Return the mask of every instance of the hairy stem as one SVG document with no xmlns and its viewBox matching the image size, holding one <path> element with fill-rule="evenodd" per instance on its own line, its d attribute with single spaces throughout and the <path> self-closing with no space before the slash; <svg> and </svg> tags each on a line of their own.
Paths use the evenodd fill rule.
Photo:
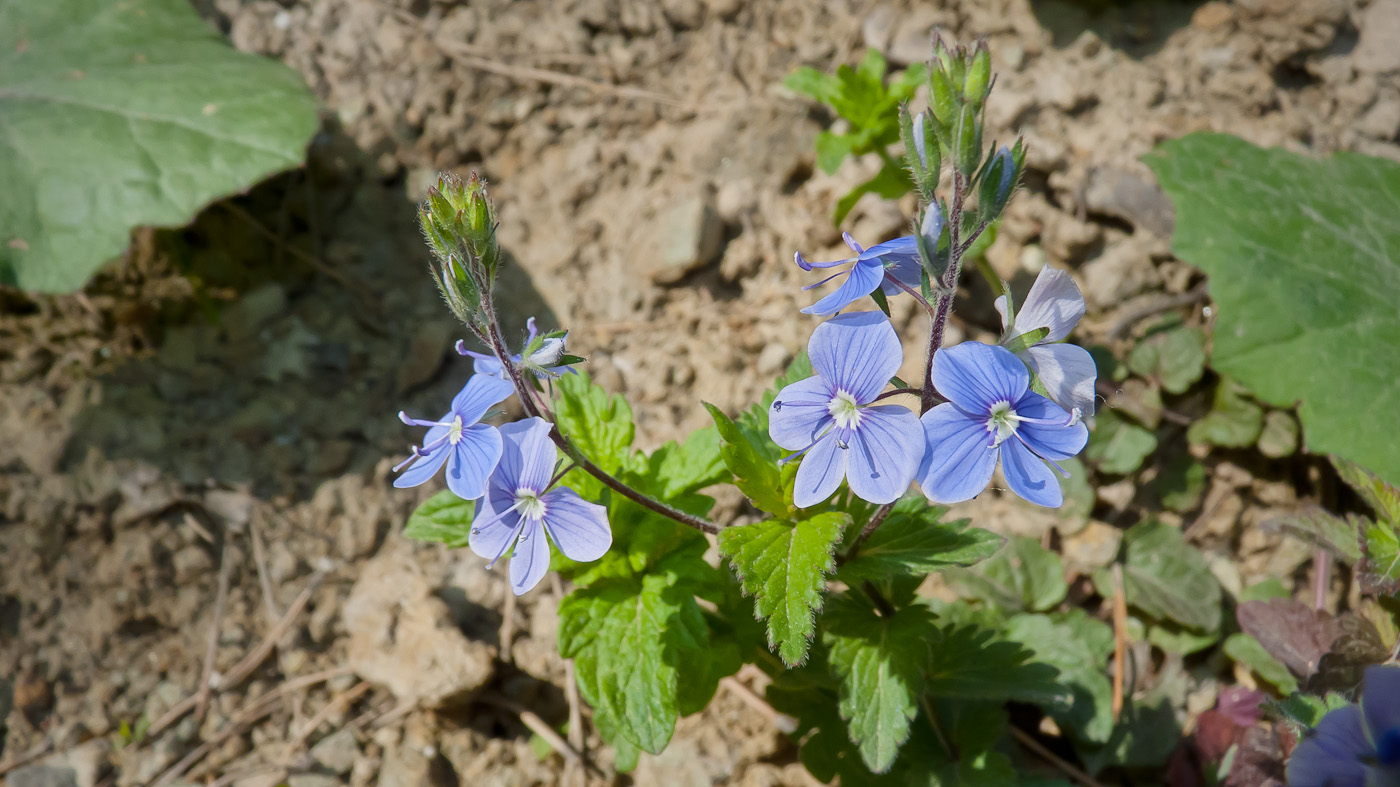
<svg viewBox="0 0 1400 787">
<path fill-rule="evenodd" d="M 960 237 L 963 206 L 965 198 L 965 184 L 962 175 L 954 169 L 953 176 L 953 194 L 949 204 L 948 228 L 949 234 L 949 264 L 940 283 L 940 290 L 935 300 L 927 352 L 920 411 L 924 413 L 937 404 L 935 391 L 931 378 L 934 356 L 942 344 L 944 332 L 954 299 L 962 265 L 964 251 Z"/>
<path fill-rule="evenodd" d="M 879 507 L 873 512 L 847 552 L 837 558 L 837 565 L 843 565 L 855 557 L 864 541 L 879 527 L 888 516 L 894 507 L 894 503 L 888 503 Z"/>
<path fill-rule="evenodd" d="M 912 287 L 901 281 L 897 278 L 887 273 L 884 280 L 891 282 L 897 286 L 903 291 L 909 294 L 932 316 L 935 311 L 934 307 L 927 301 L 917 289 Z"/>
</svg>

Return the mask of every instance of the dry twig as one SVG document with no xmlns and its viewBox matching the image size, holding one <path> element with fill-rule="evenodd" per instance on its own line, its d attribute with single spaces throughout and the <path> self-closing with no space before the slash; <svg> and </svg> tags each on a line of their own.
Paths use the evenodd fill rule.
<svg viewBox="0 0 1400 787">
<path fill-rule="evenodd" d="M 747 686 L 731 675 L 720 680 L 720 685 L 734 693 L 739 699 L 764 716 L 781 732 L 785 734 L 790 734 L 796 731 L 798 724 L 797 720 L 789 715 L 778 712 L 767 701 L 760 697 Z"/>
<path fill-rule="evenodd" d="M 1075 781 L 1086 787 L 1103 787 L 1085 772 L 1056 755 L 1033 737 L 1012 724 L 1010 731 L 1017 741 L 1045 760 Z"/>
<path fill-rule="evenodd" d="M 568 762 L 577 762 L 597 776 L 602 776 L 602 771 L 590 763 L 547 723 L 537 715 L 516 701 L 495 693 L 488 693 L 479 697 L 482 701 L 500 708 L 516 715 L 527 728 L 544 740 Z"/>
<path fill-rule="evenodd" d="M 1117 722 L 1121 714 L 1124 702 L 1124 683 L 1126 652 L 1126 636 L 1127 614 L 1123 583 L 1122 563 L 1115 563 L 1112 568 L 1114 589 L 1113 608 L 1115 661 L 1113 674 L 1111 711 L 1113 720 Z"/>
<path fill-rule="evenodd" d="M 339 710 L 347 707 L 373 687 L 369 681 L 361 681 L 348 690 L 335 696 L 308 721 L 292 738 L 288 745 L 289 753 L 299 749 L 307 738 L 323 723 L 333 714 Z"/>
<path fill-rule="evenodd" d="M 212 681 L 222 621 L 228 596 L 232 563 L 228 560 L 230 550 L 226 535 L 220 560 L 220 568 L 213 616 L 199 686 L 196 694 L 195 709 L 195 716 L 198 721 L 203 720 L 212 691 Z"/>
</svg>

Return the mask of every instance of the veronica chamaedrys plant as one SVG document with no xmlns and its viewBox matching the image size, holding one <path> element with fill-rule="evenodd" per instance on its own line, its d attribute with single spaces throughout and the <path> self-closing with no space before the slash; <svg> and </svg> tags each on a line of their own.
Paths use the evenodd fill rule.
<svg viewBox="0 0 1400 787">
<path fill-rule="evenodd" d="M 1047 266 L 1041 270 L 1020 309 L 1014 312 L 1007 294 L 998 297 L 994 304 L 1002 317 L 1003 333 L 1000 343 L 1013 351 L 1027 366 L 1053 401 L 1067 410 L 1086 416 L 1094 414 L 1095 400 L 1096 365 L 1090 353 L 1082 347 L 1062 342 L 1086 312 L 1085 301 L 1079 289 L 1067 272 Z"/>
<path fill-rule="evenodd" d="M 880 312 L 858 312 L 838 316 L 817 326 L 810 339 L 808 353 L 816 375 L 784 387 L 769 407 L 769 433 L 776 444 L 796 452 L 786 460 L 802 456 L 792 500 L 797 507 L 811 507 L 831 496 L 845 479 L 856 497 L 878 505 L 895 502 L 909 487 L 924 451 L 916 415 L 901 405 L 874 405 L 903 360 L 899 340 L 888 319 Z"/>
<path fill-rule="evenodd" d="M 1290 787 L 1395 787 L 1400 784 L 1400 665 L 1369 666 L 1365 671 L 1359 704 L 1352 704 L 1330 711 L 1320 722 L 1312 734 L 1297 745 L 1287 763 L 1286 778 Z"/>
<path fill-rule="evenodd" d="M 903 236 L 865 249 L 846 232 L 841 236 L 857 256 L 834 261 L 813 263 L 805 259 L 799 251 L 795 255 L 795 263 L 804 270 L 822 269 L 851 264 L 850 268 L 803 288 L 804 291 L 820 286 L 844 274 L 847 278 L 839 287 L 810 306 L 802 309 L 803 313 L 823 316 L 836 313 L 863 297 L 871 295 L 879 288 L 886 296 L 919 287 L 920 267 L 916 239 L 912 236 Z"/>
<path fill-rule="evenodd" d="M 1053 462 L 1070 458 L 1084 449 L 1089 434 L 1083 423 L 1055 403 L 1031 390 L 1029 375 L 1023 363 L 1003 347 L 971 342 L 940 350 L 933 359 L 932 382 L 948 401 L 931 409 L 921 418 L 928 443 L 928 452 L 919 471 L 921 489 L 930 500 L 945 504 L 965 501 L 979 494 L 989 483 L 999 458 L 1010 490 L 1030 502 L 1054 508 L 1063 503 L 1063 493 L 1052 469 Z"/>
<path fill-rule="evenodd" d="M 405 488 L 421 485 L 431 478 L 445 465 L 448 488 L 456 495 L 467 500 L 479 499 L 485 493 L 487 480 L 501 456 L 502 446 L 501 436 L 495 427 L 479 422 L 489 409 L 507 398 L 515 390 L 510 382 L 494 377 L 478 374 L 472 376 L 453 400 L 450 411 L 436 421 L 411 418 L 401 411 L 399 417 L 405 424 L 430 427 L 421 446 L 413 446 L 413 455 L 393 469 L 407 468 L 394 482 L 394 487 Z"/>
<path fill-rule="evenodd" d="M 604 506 L 585 501 L 569 487 L 555 487 L 557 451 L 549 436 L 551 425 L 540 418 L 531 418 L 500 427 L 504 445 L 499 463 L 491 475 L 486 494 L 479 506 L 469 534 L 469 546 L 475 554 L 490 561 L 488 569 L 514 546 L 509 568 L 511 588 L 519 596 L 536 586 L 550 567 L 549 540 L 567 557 L 580 563 L 596 560 L 605 554 L 613 541 Z"/>
<path fill-rule="evenodd" d="M 571 366 L 558 364 L 567 359 L 565 351 L 566 330 L 540 336 L 534 316 L 527 319 L 527 333 L 522 352 L 510 355 L 512 361 L 538 378 L 554 379 L 565 373 L 577 373 Z M 455 348 L 459 354 L 475 359 L 473 366 L 475 373 L 506 379 L 507 373 L 500 361 L 492 354 L 468 350 L 464 341 L 459 340 Z M 529 354 L 522 357 L 525 352 Z"/>
</svg>

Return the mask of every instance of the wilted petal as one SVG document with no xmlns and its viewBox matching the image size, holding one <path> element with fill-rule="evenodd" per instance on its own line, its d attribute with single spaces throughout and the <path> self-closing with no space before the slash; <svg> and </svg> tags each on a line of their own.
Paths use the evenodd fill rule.
<svg viewBox="0 0 1400 787">
<path fill-rule="evenodd" d="M 1400 736 L 1400 666 L 1371 666 L 1366 669 L 1360 703 L 1367 729 L 1378 745 L 1386 735 Z M 1395 765 L 1395 760 L 1388 760 L 1382 756 L 1382 762 Z M 1396 740 L 1391 746 L 1400 745 L 1400 740 Z"/>
<path fill-rule="evenodd" d="M 513 511 L 505 511 L 512 503 L 508 498 L 505 502 L 505 508 L 496 508 L 485 497 L 477 502 L 476 515 L 469 532 L 468 545 L 473 553 L 487 561 L 494 561 L 502 557 L 519 534 L 521 523 L 521 519 L 518 513 Z M 505 510 L 503 516 L 497 513 Z"/>
<path fill-rule="evenodd" d="M 832 421 L 828 407 L 833 395 L 831 385 L 820 376 L 813 376 L 784 387 L 775 398 L 769 409 L 769 435 L 777 445 L 788 450 L 801 450 L 812 444 L 818 436 Z"/>
<path fill-rule="evenodd" d="M 464 425 L 475 424 L 493 406 L 507 398 L 514 390 L 512 383 L 504 379 L 484 374 L 474 374 L 454 399 L 452 405 L 452 413 L 462 418 Z"/>
<path fill-rule="evenodd" d="M 868 404 L 882 391 L 902 363 L 902 353 L 898 337 L 886 316 L 879 312 L 855 312 L 835 317 L 817 326 L 809 341 L 809 355 L 814 369 L 820 376 L 840 390 L 847 392 L 860 404 Z"/>
<path fill-rule="evenodd" d="M 1039 394 L 1028 392 L 1022 399 L 1014 404 L 1015 413 L 1022 418 L 1031 418 L 1052 423 L 1036 423 L 1022 422 L 1018 424 L 1017 435 L 1037 454 L 1045 458 L 1058 461 L 1077 455 L 1086 445 L 1089 431 L 1082 421 L 1067 426 L 1070 416 L 1065 410 Z"/>
<path fill-rule="evenodd" d="M 509 573 L 512 590 L 517 597 L 535 587 L 547 572 L 550 564 L 550 550 L 541 525 L 538 521 L 531 522 L 527 521 L 522 531 L 509 565 Z"/>
<path fill-rule="evenodd" d="M 1003 334 L 1009 330 L 1010 324 L 1009 317 L 1007 309 L 1008 305 L 1008 298 L 1005 294 L 995 298 L 994 305 L 996 310 L 1000 315 Z"/>
<path fill-rule="evenodd" d="M 829 434 L 814 445 L 802 460 L 795 478 L 794 503 L 798 508 L 806 508 L 822 502 L 834 493 L 845 476 L 848 450 L 840 448 L 835 435 Z"/>
<path fill-rule="evenodd" d="M 907 491 L 917 472 L 925 449 L 923 432 L 917 416 L 906 408 L 895 405 L 862 408 L 860 422 L 847 452 L 847 484 L 856 496 L 870 503 L 883 504 L 895 501 Z"/>
<path fill-rule="evenodd" d="M 606 553 L 613 541 L 605 507 L 584 500 L 570 488 L 561 487 L 547 493 L 542 498 L 546 507 L 544 526 L 555 544 L 566 557 L 579 562 L 587 562 L 596 560 Z"/>
<path fill-rule="evenodd" d="M 433 477 L 442 466 L 451 452 L 451 446 L 445 443 L 425 456 L 417 459 L 399 476 L 394 480 L 393 485 L 398 488 L 410 488 L 420 485 Z M 430 437 L 437 428 L 445 431 L 447 427 L 436 427 L 428 432 Z"/>
<path fill-rule="evenodd" d="M 1366 740 L 1362 725 L 1360 709 L 1355 705 L 1349 705 L 1328 713 L 1319 724 L 1314 735 L 1303 740 L 1294 750 L 1286 766 L 1286 778 L 1290 787 L 1366 787 L 1366 770 L 1361 758 L 1374 756 L 1375 752 Z"/>
<path fill-rule="evenodd" d="M 1021 356 L 1034 371 L 1052 400 L 1067 410 L 1078 408 L 1083 416 L 1093 415 L 1095 406 L 1096 365 L 1090 353 L 1080 346 L 1060 343 L 1036 345 L 1030 348 Z"/>
<path fill-rule="evenodd" d="M 990 481 L 996 463 L 997 451 L 990 447 L 991 434 L 986 429 L 985 422 L 970 417 L 951 403 L 943 403 L 926 412 L 921 419 L 927 446 L 918 473 L 919 483 L 924 495 L 934 502 L 949 504 L 970 499 L 982 492 Z"/>
<path fill-rule="evenodd" d="M 1002 347 L 973 342 L 964 342 L 956 346 L 939 349 L 935 354 L 931 378 L 937 391 L 950 401 L 969 413 L 984 416 L 990 413 L 991 406 L 999 402 L 1015 403 L 1024 395 L 1029 385 L 1029 374 L 1025 366 L 1014 354 Z"/>
<path fill-rule="evenodd" d="M 1068 273 L 1062 270 L 1046 266 L 1040 272 L 1018 313 L 1014 317 L 1014 337 L 1041 328 L 1047 328 L 1049 332 L 1042 342 L 1058 342 L 1065 338 L 1086 311 L 1084 297 Z"/>
<path fill-rule="evenodd" d="M 476 424 L 463 430 L 460 440 L 451 450 L 446 473 L 448 488 L 462 499 L 472 500 L 482 497 L 486 491 L 487 481 L 502 455 L 502 439 L 496 428 L 485 424 Z"/>
<path fill-rule="evenodd" d="M 866 260 L 862 258 L 848 270 L 845 281 L 834 291 L 812 305 L 801 310 L 804 314 L 825 315 L 836 313 L 861 298 L 871 294 L 880 284 L 884 277 L 884 267 L 876 260 Z"/>
<path fill-rule="evenodd" d="M 541 418 L 534 417 L 503 425 L 499 430 L 502 442 L 502 451 L 491 482 L 513 492 L 523 487 L 541 493 L 546 489 L 554 470 L 557 452 L 549 436 L 550 424 Z"/>
<path fill-rule="evenodd" d="M 1001 458 L 1003 474 L 1011 490 L 1024 499 L 1035 504 L 1057 509 L 1063 502 L 1063 493 L 1056 474 L 1045 461 L 1038 457 L 1018 439 L 1012 437 L 1001 444 Z"/>
</svg>

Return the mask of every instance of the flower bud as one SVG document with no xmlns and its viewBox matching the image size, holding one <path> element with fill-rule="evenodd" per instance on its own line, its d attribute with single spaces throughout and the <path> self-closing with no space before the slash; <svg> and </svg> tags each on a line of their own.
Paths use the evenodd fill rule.
<svg viewBox="0 0 1400 787">
<path fill-rule="evenodd" d="M 945 128 L 949 126 L 955 121 L 958 107 L 954 92 L 954 85 L 947 71 L 940 62 L 936 61 L 930 64 L 929 75 L 929 94 L 930 108 L 935 119 Z"/>
<path fill-rule="evenodd" d="M 984 101 L 989 91 L 991 71 L 990 55 L 985 43 L 980 41 L 967 69 L 967 73 L 962 86 L 963 97 L 966 102 L 980 106 Z"/>
<path fill-rule="evenodd" d="M 931 119 L 926 111 L 910 117 L 907 106 L 900 106 L 900 126 L 910 170 L 917 188 L 925 201 L 931 200 L 937 188 L 941 170 L 941 160 L 940 149 L 932 127 L 935 122 Z"/>
<path fill-rule="evenodd" d="M 998 216 L 1010 198 L 1019 174 L 1019 167 L 1011 150 L 1003 145 L 988 162 L 980 185 L 978 209 L 981 221 L 990 222 Z"/>
<path fill-rule="evenodd" d="M 939 203 L 933 202 L 925 207 L 916 237 L 916 243 L 920 253 L 921 263 L 934 281 L 940 280 L 946 266 L 944 261 L 940 259 L 938 252 L 946 224 L 944 211 Z"/>
<path fill-rule="evenodd" d="M 964 104 L 959 113 L 953 132 L 955 163 L 960 173 L 969 181 L 980 166 L 982 159 L 982 135 L 980 110 L 972 104 Z"/>
</svg>

